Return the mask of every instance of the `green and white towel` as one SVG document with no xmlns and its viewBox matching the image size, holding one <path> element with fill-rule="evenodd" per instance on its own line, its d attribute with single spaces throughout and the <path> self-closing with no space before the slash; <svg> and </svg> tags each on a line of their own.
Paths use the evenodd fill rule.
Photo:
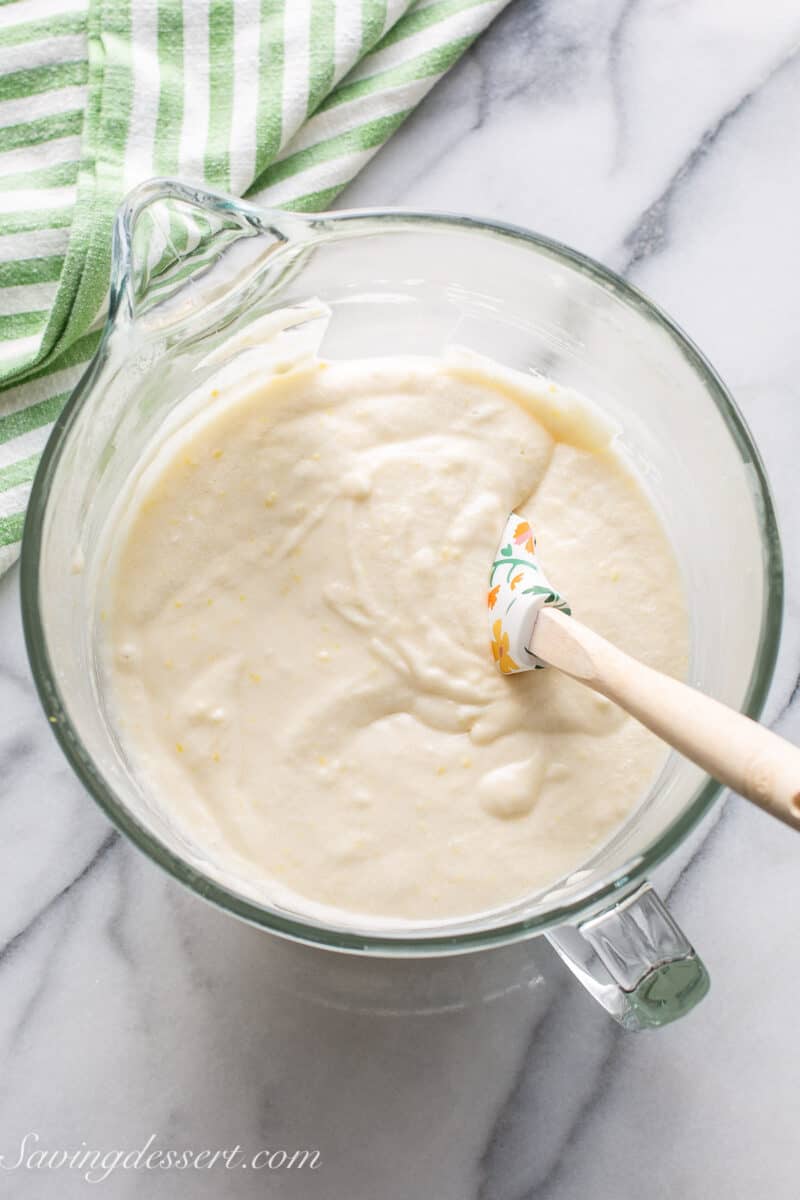
<svg viewBox="0 0 800 1200">
<path fill-rule="evenodd" d="M 280 207 L 324 210 L 509 0 L 14 0 L 0 3 L 0 572 L 16 558 L 31 481 L 51 426 L 97 345 L 106 299 L 113 211 L 133 185 L 155 175 L 177 176 Z"/>
</svg>

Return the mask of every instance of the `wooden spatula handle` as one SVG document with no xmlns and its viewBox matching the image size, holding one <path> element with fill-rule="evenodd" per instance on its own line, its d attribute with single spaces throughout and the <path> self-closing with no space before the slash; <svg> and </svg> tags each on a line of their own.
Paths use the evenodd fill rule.
<svg viewBox="0 0 800 1200">
<path fill-rule="evenodd" d="M 638 662 L 577 621 L 553 609 L 543 609 L 537 619 L 529 649 L 541 659 L 608 697 L 713 777 L 794 828 L 800 830 L 800 749 L 757 723 L 696 690 Z"/>
</svg>

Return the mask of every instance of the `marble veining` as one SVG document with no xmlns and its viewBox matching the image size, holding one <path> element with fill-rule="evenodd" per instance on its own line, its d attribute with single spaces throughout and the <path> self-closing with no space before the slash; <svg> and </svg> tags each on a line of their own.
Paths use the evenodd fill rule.
<svg viewBox="0 0 800 1200">
<path fill-rule="evenodd" d="M 71 776 L 38 705 L 24 652 L 15 572 L 0 582 L 0 1154 L 13 1163 L 23 1135 L 34 1130 L 48 1149 L 134 1150 L 155 1133 L 161 1147 L 316 1147 L 322 1159 L 317 1171 L 116 1171 L 102 1186 L 111 1197 L 262 1197 L 338 1200 L 559 1200 L 687 1196 L 795 1200 L 800 1159 L 795 1107 L 800 1048 L 795 1030 L 800 961 L 793 916 L 800 904 L 800 839 L 733 797 L 716 810 L 654 880 L 710 966 L 713 992 L 689 1020 L 653 1035 L 632 1037 L 616 1029 L 540 942 L 437 962 L 375 962 L 331 955 L 265 937 L 186 894 L 118 836 Z M 767 713 L 781 733 L 800 741 L 800 513 L 796 442 L 800 352 L 795 281 L 800 273 L 800 14 L 793 0 L 608 0 L 516 0 L 351 187 L 341 203 L 460 210 L 530 226 L 603 259 L 649 293 L 689 331 L 730 385 L 758 442 L 774 488 L 787 562 L 786 631 Z M 0 1171 L 0 1198 L 83 1197 L 93 1190 L 75 1171 Z"/>
</svg>

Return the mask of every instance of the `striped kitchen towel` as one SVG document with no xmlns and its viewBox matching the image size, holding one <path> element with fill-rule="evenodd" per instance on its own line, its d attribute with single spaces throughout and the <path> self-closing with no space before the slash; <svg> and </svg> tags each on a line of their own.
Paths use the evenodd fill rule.
<svg viewBox="0 0 800 1200">
<path fill-rule="evenodd" d="M 0 572 L 16 558 L 31 481 L 49 430 L 97 345 L 106 301 L 113 211 L 133 185 L 155 175 L 172 175 L 281 207 L 321 211 L 334 198 L 509 0 L 13 0 L 0 3 Z"/>
</svg>

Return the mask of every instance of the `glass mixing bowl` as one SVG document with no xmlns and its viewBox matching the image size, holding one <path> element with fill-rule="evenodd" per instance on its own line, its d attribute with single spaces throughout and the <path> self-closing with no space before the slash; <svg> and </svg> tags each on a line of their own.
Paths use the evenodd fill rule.
<svg viewBox="0 0 800 1200">
<path fill-rule="evenodd" d="M 692 683 L 736 709 L 759 716 L 775 664 L 782 612 L 781 556 L 772 501 L 757 450 L 732 399 L 710 365 L 670 319 L 622 279 L 578 253 L 525 230 L 454 216 L 397 212 L 340 212 L 310 216 L 267 210 L 172 181 L 154 181 L 135 189 L 117 214 L 109 316 L 98 352 L 56 425 L 34 483 L 24 534 L 21 580 L 26 639 L 35 680 L 55 734 L 80 779 L 120 830 L 173 876 L 225 910 L 273 932 L 338 950 L 412 956 L 453 953 L 545 934 L 582 982 L 617 1019 L 631 1029 L 661 1025 L 689 1010 L 706 992 L 709 979 L 699 958 L 645 879 L 649 871 L 678 845 L 720 794 L 720 786 L 673 753 L 636 812 L 590 861 L 549 888 L 507 908 L 465 920 L 409 925 L 398 932 L 318 919 L 256 899 L 190 846 L 144 793 L 113 727 L 98 661 L 98 579 L 107 514 L 183 397 L 258 340 L 251 324 L 274 310 L 320 298 L 333 313 L 322 350 L 329 357 L 440 352 L 448 343 L 462 344 L 520 370 L 538 370 L 592 398 L 619 423 L 619 446 L 641 478 L 671 534 L 690 605 Z"/>
</svg>

